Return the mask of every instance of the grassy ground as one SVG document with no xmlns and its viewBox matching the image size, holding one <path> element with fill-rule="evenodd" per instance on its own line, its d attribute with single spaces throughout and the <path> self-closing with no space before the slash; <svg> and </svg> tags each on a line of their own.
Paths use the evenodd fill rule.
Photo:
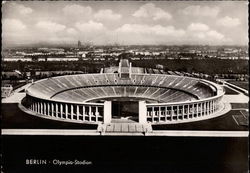
<svg viewBox="0 0 250 173">
<path fill-rule="evenodd" d="M 233 90 L 226 86 L 224 86 L 225 92 L 225 94 L 232 95 L 238 95 L 239 93 Z"/>
<path fill-rule="evenodd" d="M 52 120 L 45 119 L 37 117 L 27 114 L 23 112 L 18 108 L 17 104 L 1 104 L 1 115 L 2 117 L 1 122 L 1 126 L 2 128 L 21 129 L 27 128 L 34 129 L 97 129 L 97 125 L 89 125 L 85 124 L 69 123 Z"/>
<path fill-rule="evenodd" d="M 249 82 L 235 81 L 227 81 L 230 83 L 240 87 L 244 89 L 249 90 Z"/>
<path fill-rule="evenodd" d="M 176 124 L 166 125 L 153 125 L 153 130 L 196 130 L 209 130 L 224 131 L 222 130 L 229 131 L 239 131 L 243 130 L 247 131 L 249 129 L 246 127 L 237 125 L 237 124 L 233 118 L 232 115 L 241 115 L 240 111 L 238 110 L 231 110 L 231 111 L 219 117 L 208 120 L 199 121 L 195 122 L 187 123 Z"/>
<path fill-rule="evenodd" d="M 233 103 L 231 105 L 233 110 L 234 109 L 240 109 L 245 108 L 243 109 L 248 109 L 249 106 L 248 103 Z"/>
</svg>

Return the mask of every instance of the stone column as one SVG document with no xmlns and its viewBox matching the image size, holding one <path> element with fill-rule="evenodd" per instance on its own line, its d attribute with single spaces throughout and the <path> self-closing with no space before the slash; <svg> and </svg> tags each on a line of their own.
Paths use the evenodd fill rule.
<svg viewBox="0 0 250 173">
<path fill-rule="evenodd" d="M 212 101 L 210 101 L 210 109 L 209 107 L 210 111 L 210 115 L 211 114 L 213 113 L 212 108 Z"/>
<path fill-rule="evenodd" d="M 92 116 L 92 109 L 90 105 L 89 108 L 89 121 L 93 121 L 91 120 Z"/>
<path fill-rule="evenodd" d="M 177 120 L 179 120 L 179 105 L 177 105 Z"/>
<path fill-rule="evenodd" d="M 198 118 L 199 112 L 199 104 L 197 102 L 196 107 L 197 105 L 196 109 L 197 113 L 196 114 Z"/>
<path fill-rule="evenodd" d="M 174 110 L 173 111 L 173 106 L 171 106 L 171 110 L 170 119 L 173 120 Z"/>
<path fill-rule="evenodd" d="M 168 110 L 166 105 L 165 110 L 165 123 L 167 120 L 167 112 Z"/>
<path fill-rule="evenodd" d="M 208 115 L 209 102 L 209 101 L 205 103 L 205 111 L 206 109 L 205 115 Z"/>
<path fill-rule="evenodd" d="M 68 106 L 69 105 L 65 104 L 65 111 L 66 119 L 68 119 Z"/>
<path fill-rule="evenodd" d="M 207 102 L 205 102 L 204 105 L 204 114 L 206 117 L 207 113 Z"/>
<path fill-rule="evenodd" d="M 147 122 L 147 111 L 146 102 L 144 101 L 139 101 L 139 123 L 144 124 L 148 123 Z M 160 109 L 159 110 L 160 112 Z"/>
<path fill-rule="evenodd" d="M 112 111 L 111 113 L 112 109 L 112 102 L 110 101 L 105 101 L 104 104 L 104 116 L 103 114 L 104 118 L 103 116 L 104 122 L 105 123 L 111 123 L 112 115 Z"/>
<path fill-rule="evenodd" d="M 37 107 L 37 102 L 35 102 L 35 112 L 37 113 L 38 112 Z"/>
<path fill-rule="evenodd" d="M 160 108 L 159 106 L 158 118 L 158 122 L 160 122 L 161 113 L 162 113 L 160 109 Z"/>
<path fill-rule="evenodd" d="M 215 101 L 213 99 L 213 103 L 212 106 L 213 104 L 212 108 L 214 114 L 215 111 Z"/>
<path fill-rule="evenodd" d="M 41 102 L 41 114 L 43 114 L 43 102 Z"/>
<path fill-rule="evenodd" d="M 77 120 L 79 120 L 79 105 L 76 105 L 76 112 Z"/>
<path fill-rule="evenodd" d="M 152 122 L 154 122 L 155 113 L 154 108 L 153 106 L 152 108 Z"/>
<path fill-rule="evenodd" d="M 50 111 L 50 103 L 48 101 L 47 106 L 47 115 L 50 116 L 51 116 Z"/>
<path fill-rule="evenodd" d="M 203 104 L 205 103 L 201 103 L 200 112 L 200 116 L 204 115 L 203 114 Z"/>
<path fill-rule="evenodd" d="M 63 104 L 61 102 L 60 106 L 60 110 L 61 118 L 63 118 Z"/>
<path fill-rule="evenodd" d="M 81 107 L 83 108 L 83 112 L 82 113 L 83 117 L 83 121 L 85 121 L 85 106 Z"/>
<path fill-rule="evenodd" d="M 51 116 L 54 117 L 54 103 L 51 103 Z"/>
<path fill-rule="evenodd" d="M 58 116 L 58 105 L 59 104 L 55 103 L 55 112 L 57 118 Z"/>
<path fill-rule="evenodd" d="M 47 115 L 47 109 L 46 102 L 44 102 L 44 115 Z"/>
<path fill-rule="evenodd" d="M 209 101 L 209 116 L 211 113 L 211 107 L 212 103 L 213 102 Z"/>
<path fill-rule="evenodd" d="M 41 103 L 37 102 L 37 113 L 40 113 L 40 104 Z"/>
<path fill-rule="evenodd" d="M 193 102 L 192 107 L 192 119 L 194 116 L 195 108 L 195 104 Z"/>
<path fill-rule="evenodd" d="M 182 108 L 182 116 L 184 120 L 185 109 L 185 105 L 183 105 Z"/>
<path fill-rule="evenodd" d="M 32 112 L 33 110 L 33 104 L 31 104 L 29 108 Z"/>
<path fill-rule="evenodd" d="M 96 106 L 95 116 L 96 118 L 96 123 L 98 120 L 99 113 L 98 110 L 98 106 Z"/>
<path fill-rule="evenodd" d="M 71 105 L 71 119 L 73 119 L 74 112 L 74 108 L 72 104 Z"/>
</svg>

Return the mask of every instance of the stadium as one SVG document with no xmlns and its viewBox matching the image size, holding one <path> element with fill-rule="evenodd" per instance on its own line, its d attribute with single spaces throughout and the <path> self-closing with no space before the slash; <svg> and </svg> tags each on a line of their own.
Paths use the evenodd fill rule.
<svg viewBox="0 0 250 173">
<path fill-rule="evenodd" d="M 26 90 L 26 96 L 19 105 L 22 110 L 29 114 L 43 118 L 74 123 L 90 124 L 129 123 L 135 123 L 152 125 L 159 124 L 174 124 L 205 120 L 220 116 L 229 111 L 225 103 L 223 103 L 222 98 L 225 93 L 223 87 L 213 82 L 206 80 L 192 77 L 163 74 L 146 74 L 141 68 L 132 66 L 127 59 L 120 59 L 119 66 L 103 69 L 99 74 L 86 74 L 68 75 L 43 79 L 32 83 Z"/>
</svg>

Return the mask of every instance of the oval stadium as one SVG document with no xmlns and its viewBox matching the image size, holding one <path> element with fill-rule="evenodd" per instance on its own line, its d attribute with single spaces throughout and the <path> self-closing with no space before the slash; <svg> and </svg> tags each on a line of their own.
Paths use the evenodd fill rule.
<svg viewBox="0 0 250 173">
<path fill-rule="evenodd" d="M 156 125 L 159 124 L 171 124 L 184 123 L 209 119 L 223 115 L 226 110 L 222 98 L 225 92 L 222 86 L 207 80 L 192 77 L 164 74 L 148 74 L 143 72 L 142 68 L 132 66 L 127 59 L 121 59 L 118 67 L 111 67 L 95 74 L 88 74 L 68 75 L 43 79 L 32 83 L 26 90 L 26 96 L 19 105 L 22 110 L 32 115 L 47 119 L 84 124 L 108 124 L 114 122 L 124 122 L 131 123 L 136 122 L 140 124 Z"/>
</svg>

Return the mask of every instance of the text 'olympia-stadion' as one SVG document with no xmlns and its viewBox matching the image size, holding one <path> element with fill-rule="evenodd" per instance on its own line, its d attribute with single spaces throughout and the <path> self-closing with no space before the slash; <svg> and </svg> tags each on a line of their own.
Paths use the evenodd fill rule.
<svg viewBox="0 0 250 173">
<path fill-rule="evenodd" d="M 100 73 L 92 74 L 88 74 L 68 75 L 43 79 L 32 83 L 26 90 L 26 96 L 18 106 L 27 113 L 43 118 L 54 120 L 86 124 L 105 124 L 126 120 L 132 123 L 149 124 L 153 125 L 158 124 L 174 124 L 204 120 L 216 117 L 222 115 L 225 107 L 222 98 L 225 92 L 223 88 L 215 83 L 202 79 L 184 76 L 161 74 L 145 74 L 143 68 L 137 67 L 132 67 L 132 64 L 126 59 L 120 59 L 119 66 L 102 69 Z"/>
</svg>

